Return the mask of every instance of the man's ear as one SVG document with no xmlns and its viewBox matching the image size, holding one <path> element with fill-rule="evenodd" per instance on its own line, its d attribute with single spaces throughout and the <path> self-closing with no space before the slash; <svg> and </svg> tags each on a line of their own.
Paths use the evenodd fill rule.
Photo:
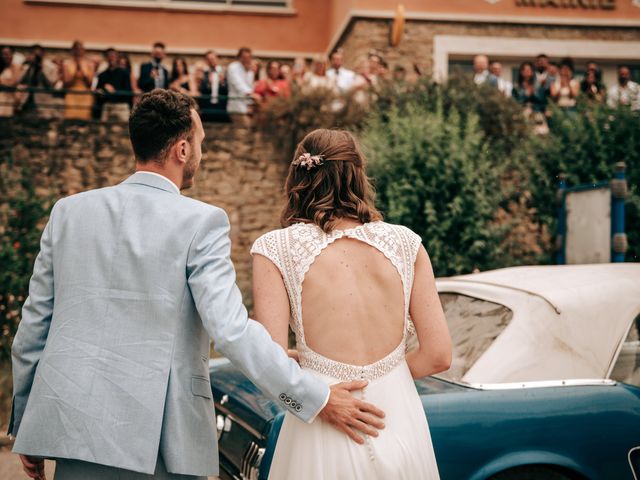
<svg viewBox="0 0 640 480">
<path fill-rule="evenodd" d="M 177 159 L 179 163 L 186 163 L 189 157 L 190 153 L 191 146 L 187 140 L 183 139 L 175 143 L 174 150 Z"/>
</svg>

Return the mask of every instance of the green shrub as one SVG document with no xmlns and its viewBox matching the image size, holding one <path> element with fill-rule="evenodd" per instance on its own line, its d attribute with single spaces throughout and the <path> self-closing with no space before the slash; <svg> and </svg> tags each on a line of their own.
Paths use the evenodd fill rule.
<svg viewBox="0 0 640 480">
<path fill-rule="evenodd" d="M 270 100 L 257 117 L 260 127 L 274 138 L 280 148 L 287 152 L 285 157 L 288 161 L 298 142 L 309 132 L 319 128 L 353 128 L 361 124 L 367 114 L 365 107 L 353 99 L 353 95 L 347 96 L 338 95 L 328 89 L 318 88 L 305 93 L 295 90 L 290 98 L 278 97 Z"/>
<path fill-rule="evenodd" d="M 379 205 L 389 221 L 405 225 L 421 235 L 428 249 L 436 275 L 447 275 L 500 266 L 506 259 L 500 257 L 499 247 L 505 230 L 493 221 L 500 198 L 500 172 L 492 166 L 490 153 L 476 114 L 468 113 L 465 120 L 454 108 L 446 116 L 442 104 L 433 112 L 427 107 L 408 103 L 404 108 L 393 106 L 382 115 L 373 116 L 366 124 L 361 134 L 363 143 L 369 162 L 369 171 L 375 181 Z"/>
<path fill-rule="evenodd" d="M 464 75 L 451 75 L 445 85 L 441 85 L 428 78 L 422 78 L 416 83 L 400 91 L 392 85 L 387 85 L 380 91 L 373 111 L 374 115 L 383 115 L 390 106 L 395 106 L 402 110 L 411 105 L 419 105 L 430 111 L 435 111 L 442 106 L 446 115 L 453 109 L 461 116 L 464 124 L 467 114 L 473 114 L 479 116 L 479 125 L 487 141 L 494 147 L 509 155 L 522 141 L 528 138 L 530 134 L 529 126 L 523 115 L 521 106 L 512 99 L 507 98 L 494 88 L 487 86 L 476 86 L 472 78 Z"/>
<path fill-rule="evenodd" d="M 625 108 L 614 110 L 600 105 L 583 105 L 577 113 L 567 114 L 559 110 L 553 111 L 550 123 L 550 134 L 546 137 L 532 139 L 530 150 L 538 160 L 531 163 L 531 181 L 535 188 L 532 203 L 537 206 L 540 221 L 548 225 L 555 226 L 556 216 L 555 190 L 560 172 L 566 174 L 568 186 L 607 180 L 612 178 L 616 162 L 625 161 L 627 168 L 627 180 L 629 187 L 629 196 L 626 203 L 626 227 L 629 243 L 629 250 L 626 257 L 627 261 L 640 261 L 640 115 Z"/>
<path fill-rule="evenodd" d="M 555 262 L 551 238 L 555 234 L 557 214 L 556 192 L 559 173 L 567 173 L 569 185 L 611 179 L 616 161 L 626 161 L 630 191 L 626 214 L 629 244 L 628 261 L 638 261 L 640 248 L 640 124 L 637 114 L 624 109 L 616 111 L 597 105 L 583 105 L 575 115 L 553 110 L 549 136 L 534 136 L 520 105 L 490 87 L 476 86 L 470 78 L 462 75 L 452 75 L 444 86 L 424 78 L 412 85 L 382 84 L 372 96 L 367 110 L 352 97 L 343 99 L 341 109 L 331 108 L 337 97 L 327 92 L 317 91 L 309 96 L 299 95 L 271 103 L 266 114 L 269 125 L 287 136 L 289 150 L 305 134 L 316 128 L 348 128 L 364 138 L 372 161 L 371 173 L 378 187 L 380 206 L 390 221 L 405 224 L 426 235 L 428 225 L 439 233 L 424 239 L 437 261 L 438 273 L 444 274 L 509 265 Z M 465 226 L 460 237 L 448 235 L 457 224 L 450 210 L 460 209 Z M 475 217 L 458 205 L 468 202 L 478 205 Z M 467 164 L 477 169 L 472 177 L 466 178 Z M 446 187 L 441 191 L 431 186 L 435 180 Z M 435 161 L 436 154 L 445 157 Z"/>
<path fill-rule="evenodd" d="M 36 256 L 39 251 L 39 243 L 42 229 L 48 215 L 51 203 L 51 198 L 41 198 L 37 196 L 28 170 L 16 166 L 9 157 L 0 160 L 0 231 L 0 304 L 0 361 L 9 358 L 12 341 L 19 322 L 22 305 L 28 294 L 28 286 Z"/>
</svg>

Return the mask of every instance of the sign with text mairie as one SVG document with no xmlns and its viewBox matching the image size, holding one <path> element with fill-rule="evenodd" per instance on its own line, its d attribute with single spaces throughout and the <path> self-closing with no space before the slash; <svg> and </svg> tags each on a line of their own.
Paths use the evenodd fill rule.
<svg viewBox="0 0 640 480">
<path fill-rule="evenodd" d="M 523 7 L 540 7 L 561 8 L 584 9 L 612 10 L 616 8 L 616 0 L 515 0 L 516 6 Z"/>
</svg>

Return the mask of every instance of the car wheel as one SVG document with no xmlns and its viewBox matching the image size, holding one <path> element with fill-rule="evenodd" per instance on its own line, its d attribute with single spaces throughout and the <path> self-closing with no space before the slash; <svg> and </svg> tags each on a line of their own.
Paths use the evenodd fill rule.
<svg viewBox="0 0 640 480">
<path fill-rule="evenodd" d="M 576 478 L 563 473 L 550 467 L 538 465 L 533 465 L 529 466 L 519 467 L 500 472 L 490 477 L 489 480 L 571 480 Z"/>
</svg>

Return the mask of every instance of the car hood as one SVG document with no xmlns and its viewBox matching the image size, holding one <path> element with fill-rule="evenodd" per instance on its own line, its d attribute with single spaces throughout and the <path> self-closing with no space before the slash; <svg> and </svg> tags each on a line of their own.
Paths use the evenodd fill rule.
<svg viewBox="0 0 640 480">
<path fill-rule="evenodd" d="M 426 377 L 415 380 L 416 387 L 420 395 L 423 396 L 438 394 L 473 391 L 474 389 L 454 383 L 435 377 Z"/>
</svg>

